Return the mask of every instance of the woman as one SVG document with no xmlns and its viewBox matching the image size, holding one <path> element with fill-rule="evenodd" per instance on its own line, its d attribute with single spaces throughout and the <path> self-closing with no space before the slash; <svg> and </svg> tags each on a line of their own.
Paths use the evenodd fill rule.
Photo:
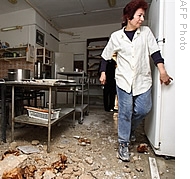
<svg viewBox="0 0 190 179">
<path fill-rule="evenodd" d="M 112 33 L 110 38 L 107 44 L 102 53 L 102 58 L 104 59 L 104 63 L 101 64 L 101 73 L 100 80 L 101 84 L 105 84 L 106 80 L 105 68 L 106 60 L 110 59 L 113 53 L 117 53 L 117 67 L 115 73 L 116 84 L 117 86 L 118 104 L 119 108 L 118 113 L 118 139 L 119 145 L 118 154 L 120 159 L 124 161 L 130 161 L 129 149 L 128 147 L 131 140 L 135 140 L 134 134 L 135 130 L 150 111 L 152 106 L 151 91 L 152 82 L 151 73 L 150 63 L 149 58 L 151 56 L 160 73 L 160 80 L 161 84 L 169 85 L 172 79 L 167 73 L 164 66 L 164 60 L 160 54 L 160 50 L 157 43 L 155 38 L 149 27 L 145 26 L 141 26 L 144 20 L 146 9 L 147 11 L 148 6 L 147 2 L 143 0 L 133 0 L 127 4 L 123 10 L 123 22 L 122 24 L 123 28 L 117 31 Z"/>
</svg>

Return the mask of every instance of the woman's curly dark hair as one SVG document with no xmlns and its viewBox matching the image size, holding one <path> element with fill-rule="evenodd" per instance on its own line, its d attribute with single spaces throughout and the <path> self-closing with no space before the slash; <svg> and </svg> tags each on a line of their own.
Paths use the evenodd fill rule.
<svg viewBox="0 0 190 179">
<path fill-rule="evenodd" d="M 125 7 L 123 10 L 123 18 L 122 27 L 126 25 L 127 25 L 127 20 L 129 20 L 127 19 L 132 20 L 135 13 L 137 9 L 142 8 L 146 13 L 146 11 L 148 7 L 148 3 L 144 0 L 131 0 Z"/>
</svg>

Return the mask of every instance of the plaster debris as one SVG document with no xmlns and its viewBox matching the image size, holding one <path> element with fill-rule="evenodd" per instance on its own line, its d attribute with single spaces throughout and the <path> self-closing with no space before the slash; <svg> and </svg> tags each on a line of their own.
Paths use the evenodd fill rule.
<svg viewBox="0 0 190 179">
<path fill-rule="evenodd" d="M 16 148 L 26 154 L 37 153 L 41 152 L 40 151 L 36 146 L 27 145 L 25 146 L 19 146 Z"/>
</svg>

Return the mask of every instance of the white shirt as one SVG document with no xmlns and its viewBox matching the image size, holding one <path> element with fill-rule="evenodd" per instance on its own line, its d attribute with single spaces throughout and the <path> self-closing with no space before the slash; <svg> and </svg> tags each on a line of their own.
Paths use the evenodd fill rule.
<svg viewBox="0 0 190 179">
<path fill-rule="evenodd" d="M 117 86 L 122 89 L 128 93 L 132 90 L 133 96 L 146 92 L 152 85 L 152 81 L 150 63 L 150 55 L 159 50 L 159 48 L 155 38 L 149 27 L 145 26 L 140 26 L 135 33 L 132 41 L 128 38 L 124 32 L 124 28 L 112 33 L 110 38 L 106 46 L 103 51 L 101 56 L 106 60 L 111 59 L 113 53 L 117 52 L 117 67 L 115 73 L 115 77 Z"/>
</svg>

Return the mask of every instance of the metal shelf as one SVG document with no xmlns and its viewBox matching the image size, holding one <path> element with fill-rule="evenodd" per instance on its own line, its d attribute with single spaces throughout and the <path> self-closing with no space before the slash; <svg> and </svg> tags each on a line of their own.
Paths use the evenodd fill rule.
<svg viewBox="0 0 190 179">
<path fill-rule="evenodd" d="M 41 126 L 48 127 L 48 120 L 47 120 L 38 119 L 30 117 L 26 114 L 22 115 L 15 117 L 15 122 L 28 124 Z M 51 125 L 53 125 L 59 121 L 61 119 L 65 118 L 69 115 L 73 113 L 75 109 L 72 107 L 68 108 L 65 108 L 61 109 L 60 114 L 59 112 L 59 117 L 58 119 L 54 119 L 50 121 Z"/>
<path fill-rule="evenodd" d="M 67 77 L 68 80 L 71 77 L 77 77 L 78 79 L 76 81 L 77 84 L 75 89 L 76 95 L 76 97 L 80 97 L 81 101 L 81 103 L 80 104 L 76 104 L 75 110 L 76 112 L 80 112 L 80 118 L 78 122 L 80 124 L 82 124 L 84 119 L 84 114 L 88 114 L 89 112 L 89 80 L 88 75 L 86 75 L 84 71 L 80 72 L 57 72 L 56 77 L 58 79 L 59 79 L 58 77 L 59 75 L 63 75 Z M 84 93 L 87 93 L 87 103 L 84 103 Z M 68 94 L 69 92 L 73 92 L 73 90 L 69 90 L 71 91 L 67 91 L 67 100 L 68 98 Z M 67 105 L 69 105 L 68 102 Z M 57 92 L 59 92 L 58 90 Z"/>
</svg>

